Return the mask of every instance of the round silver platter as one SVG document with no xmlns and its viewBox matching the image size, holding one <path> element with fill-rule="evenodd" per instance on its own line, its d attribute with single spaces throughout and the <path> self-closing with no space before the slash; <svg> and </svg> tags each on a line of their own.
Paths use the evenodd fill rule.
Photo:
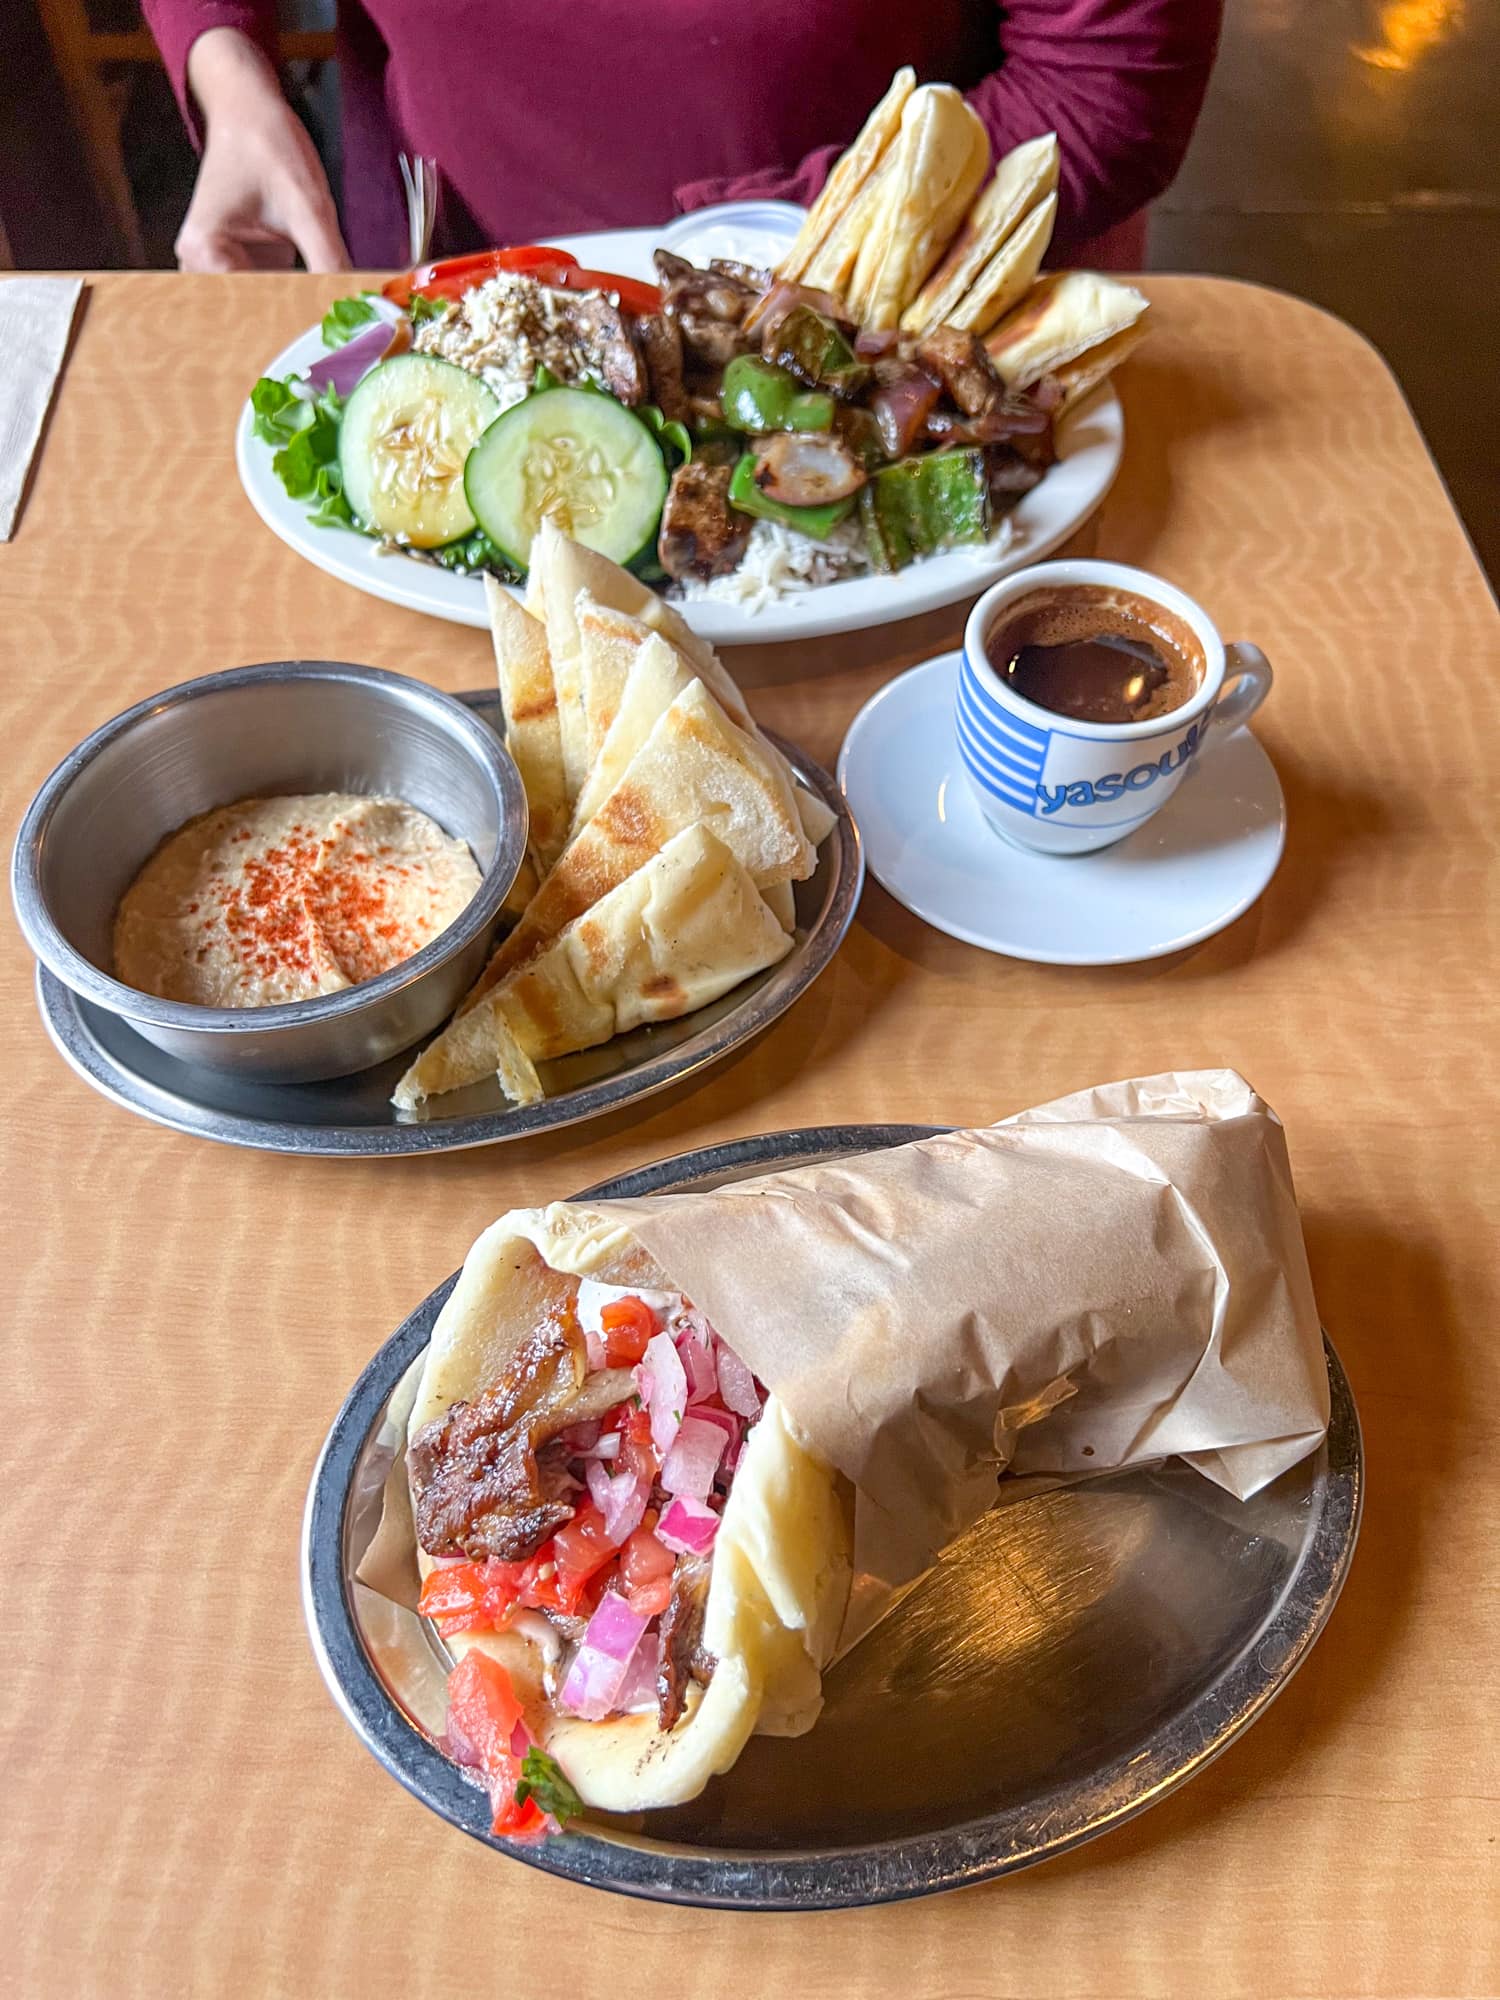
<svg viewBox="0 0 1500 2000">
<path fill-rule="evenodd" d="M 67 1062 L 106 1097 L 153 1121 L 196 1136 L 262 1150 L 325 1156 L 394 1156 L 460 1149 L 544 1133 L 620 1108 L 685 1080 L 757 1035 L 795 1002 L 830 962 L 848 929 L 862 889 L 864 866 L 858 834 L 841 793 L 827 773 L 787 742 L 772 736 L 801 780 L 837 814 L 837 824 L 820 849 L 815 875 L 796 886 L 797 934 L 794 948 L 779 964 L 684 1018 L 637 1029 L 599 1048 L 540 1065 L 547 1097 L 525 1108 L 508 1103 L 495 1080 L 448 1094 L 418 1114 L 399 1113 L 388 1100 L 411 1052 L 369 1071 L 323 1083 L 280 1087 L 224 1076 L 175 1060 L 151 1045 L 117 1017 L 84 1001 L 41 966 L 37 972 L 38 1003 L 47 1030 Z M 499 699 L 484 691 L 457 697 L 500 728 Z"/>
<path fill-rule="evenodd" d="M 1350 1565 L 1360 1517 L 1363 1469 L 1359 1424 L 1341 1363 L 1327 1346 L 1333 1403 L 1329 1431 L 1318 1451 L 1244 1505 L 1178 1463 L 1098 1479 L 998 1509 L 976 1525 L 884 1623 L 824 1677 L 825 1709 L 813 1732 L 796 1740 L 753 1738 L 733 1768 L 687 1807 L 626 1819 L 589 1816 L 540 1847 L 513 1848 L 489 1835 L 489 1802 L 434 1745 L 443 1725 L 445 1654 L 423 1621 L 370 1592 L 353 1574 L 377 1523 L 397 1426 L 382 1427 L 392 1394 L 426 1346 L 451 1278 L 387 1342 L 356 1384 L 325 1442 L 308 1496 L 302 1553 L 304 1606 L 321 1671 L 347 1720 L 388 1771 L 444 1820 L 503 1852 L 552 1874 L 631 1895 L 695 1906 L 785 1910 L 864 1905 L 956 1888 L 1042 1861 L 1120 1824 L 1195 1775 L 1260 1715 L 1300 1665 L 1329 1617 Z M 617 1198 L 699 1187 L 922 1138 L 934 1127 L 809 1128 L 685 1154 L 587 1191 Z"/>
</svg>

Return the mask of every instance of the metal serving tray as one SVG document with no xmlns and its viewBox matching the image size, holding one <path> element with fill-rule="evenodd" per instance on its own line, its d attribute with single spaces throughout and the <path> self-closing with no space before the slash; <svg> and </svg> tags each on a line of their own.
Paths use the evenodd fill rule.
<svg viewBox="0 0 1500 2000">
<path fill-rule="evenodd" d="M 837 823 L 819 850 L 815 874 L 795 887 L 798 928 L 794 948 L 779 964 L 680 1020 L 643 1027 L 600 1047 L 539 1066 L 548 1096 L 527 1108 L 510 1105 L 494 1080 L 443 1096 L 416 1114 L 397 1112 L 388 1099 L 412 1052 L 357 1075 L 314 1084 L 276 1086 L 210 1071 L 165 1055 L 114 1015 L 79 998 L 41 966 L 37 974 L 38 1004 L 48 1032 L 70 1066 L 107 1097 L 150 1120 L 199 1137 L 268 1151 L 342 1157 L 388 1156 L 447 1151 L 533 1136 L 612 1112 L 692 1077 L 760 1033 L 795 1002 L 832 960 L 852 920 L 865 874 L 859 836 L 842 795 L 828 773 L 784 739 L 771 735 L 799 778 L 837 814 Z M 457 697 L 501 728 L 498 698 L 476 690 Z"/>
<path fill-rule="evenodd" d="M 1105 1477 L 1001 1508 L 976 1525 L 884 1623 L 825 1677 L 826 1710 L 811 1733 L 796 1740 L 753 1738 L 734 1767 L 687 1807 L 626 1819 L 592 1815 L 541 1847 L 513 1848 L 489 1836 L 489 1803 L 433 1745 L 443 1723 L 445 1655 L 426 1623 L 368 1591 L 353 1575 L 378 1520 L 395 1427 L 380 1435 L 391 1396 L 427 1344 L 450 1278 L 391 1337 L 359 1379 L 328 1435 L 309 1492 L 302 1553 L 304 1605 L 319 1664 L 336 1702 L 369 1749 L 404 1786 L 452 1825 L 533 1867 L 591 1885 L 678 1904 L 747 1909 L 821 1909 L 894 1900 L 963 1886 L 1044 1860 L 1118 1825 L 1193 1777 L 1263 1712 L 1303 1661 L 1331 1612 L 1352 1560 L 1362 1501 L 1362 1443 L 1347 1378 L 1329 1345 L 1332 1415 L 1324 1445 L 1248 1503 L 1239 1504 L 1179 1462 Z M 587 1191 L 611 1199 L 700 1187 L 923 1138 L 935 1127 L 810 1128 L 687 1153 Z"/>
</svg>

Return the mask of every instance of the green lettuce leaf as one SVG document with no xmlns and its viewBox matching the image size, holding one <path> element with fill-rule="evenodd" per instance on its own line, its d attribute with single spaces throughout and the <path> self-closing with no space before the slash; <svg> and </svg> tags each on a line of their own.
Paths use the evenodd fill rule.
<svg viewBox="0 0 1500 2000">
<path fill-rule="evenodd" d="M 293 385 L 300 379 L 292 375 L 284 380 L 260 378 L 251 393 L 255 435 L 277 446 L 271 467 L 291 498 L 311 503 L 310 521 L 317 526 L 358 527 L 343 491 L 338 456 L 339 428 L 344 402 L 331 387 L 312 401 L 295 395 Z"/>
<path fill-rule="evenodd" d="M 415 332 L 431 320 L 442 317 L 448 311 L 448 301 L 414 292 L 407 310 Z"/>
<path fill-rule="evenodd" d="M 326 348 L 335 349 L 345 344 L 377 317 L 372 301 L 375 295 L 367 292 L 356 296 L 343 298 L 334 302 L 322 320 L 321 333 L 323 344 Z"/>
</svg>

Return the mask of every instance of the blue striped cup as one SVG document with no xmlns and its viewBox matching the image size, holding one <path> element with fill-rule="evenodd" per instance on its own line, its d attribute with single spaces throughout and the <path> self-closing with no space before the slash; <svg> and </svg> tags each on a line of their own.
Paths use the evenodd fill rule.
<svg viewBox="0 0 1500 2000">
<path fill-rule="evenodd" d="M 1082 854 L 1100 849 L 1127 836 L 1168 802 L 1212 736 L 1242 726 L 1262 703 L 1272 683 L 1271 665 L 1254 645 L 1224 642 L 1202 608 L 1166 581 L 1143 571 L 1104 561 L 1047 562 L 1015 573 L 980 596 L 966 624 L 955 722 L 961 760 L 985 818 L 995 830 L 1017 845 L 1052 854 Z M 1160 609 L 1189 629 L 1201 650 L 1204 672 L 1195 695 L 1167 715 L 1120 725 L 1078 721 L 1038 706 L 1015 691 L 991 662 L 986 642 L 997 627 L 1010 622 L 1028 597 L 1045 594 L 1049 601 L 1101 587 Z M 1240 683 L 1226 695 L 1226 677 Z"/>
</svg>

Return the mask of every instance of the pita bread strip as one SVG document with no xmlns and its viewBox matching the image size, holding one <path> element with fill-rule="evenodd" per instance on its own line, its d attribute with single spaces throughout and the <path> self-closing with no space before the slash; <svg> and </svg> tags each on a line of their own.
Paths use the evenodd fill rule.
<svg viewBox="0 0 1500 2000">
<path fill-rule="evenodd" d="M 1026 216 L 1058 186 L 1059 152 L 1056 134 L 1050 133 L 1020 145 L 1004 156 L 963 222 L 943 258 L 901 318 L 903 332 L 922 334 L 943 323 L 958 324 L 951 316 L 981 273 L 1007 242 Z"/>
<path fill-rule="evenodd" d="M 893 328 L 951 242 L 988 171 L 991 153 L 985 127 L 958 92 L 943 84 L 913 94 L 904 116 L 899 165 L 877 221 L 879 240 L 863 249 L 853 277 L 865 324 L 878 328 Z"/>
<path fill-rule="evenodd" d="M 861 248 L 872 234 L 887 191 L 897 169 L 897 145 L 892 145 L 808 266 L 801 282 L 844 298 L 852 317 L 860 318 L 858 301 L 852 289 L 852 278 Z"/>
<path fill-rule="evenodd" d="M 896 72 L 885 94 L 872 111 L 857 137 L 836 161 L 797 236 L 777 270 L 778 277 L 793 281 L 801 279 L 825 240 L 837 226 L 882 158 L 899 128 L 902 111 L 915 86 L 915 71 L 905 66 Z"/>
<path fill-rule="evenodd" d="M 1082 401 L 1110 375 L 1144 339 L 1149 325 L 1142 320 L 1054 371 L 1065 392 L 1057 414 L 1065 415 Z"/>
<path fill-rule="evenodd" d="M 978 277 L 970 291 L 949 314 L 948 324 L 981 335 L 993 328 L 1004 315 L 1025 296 L 1036 277 L 1053 233 L 1058 203 L 1056 194 L 1048 194 L 1025 217 Z"/>
<path fill-rule="evenodd" d="M 986 351 L 1008 389 L 1021 390 L 1137 323 L 1147 311 L 1148 300 L 1132 287 L 1097 272 L 1070 271 L 1048 274 L 1038 279 L 1024 299 L 985 339 Z"/>
</svg>

